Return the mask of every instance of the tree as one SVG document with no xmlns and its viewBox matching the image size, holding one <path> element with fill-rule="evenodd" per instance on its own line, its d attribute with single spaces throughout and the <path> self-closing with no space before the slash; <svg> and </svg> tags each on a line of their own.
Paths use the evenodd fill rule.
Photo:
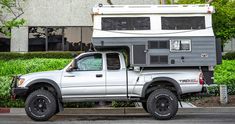
<svg viewBox="0 0 235 124">
<path fill-rule="evenodd" d="M 176 3 L 181 4 L 204 4 L 209 2 L 212 6 L 214 6 L 216 11 L 215 14 L 212 15 L 213 26 L 214 32 L 217 38 L 221 38 L 223 44 L 229 40 L 233 38 L 235 38 L 235 0 L 211 0 L 207 1 L 203 0 L 180 0 Z"/>
<path fill-rule="evenodd" d="M 11 29 L 14 27 L 18 27 L 23 25 L 25 22 L 25 20 L 19 17 L 24 13 L 24 12 L 21 6 L 21 2 L 25 1 L 23 0 L 0 0 L 0 33 L 2 33 L 8 36 L 10 36 Z"/>
</svg>

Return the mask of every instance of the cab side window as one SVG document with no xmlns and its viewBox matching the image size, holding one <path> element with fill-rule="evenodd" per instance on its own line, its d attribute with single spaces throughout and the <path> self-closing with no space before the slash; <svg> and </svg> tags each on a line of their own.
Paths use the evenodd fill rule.
<svg viewBox="0 0 235 124">
<path fill-rule="evenodd" d="M 108 53 L 106 54 L 107 60 L 107 69 L 110 70 L 119 70 L 120 68 L 120 63 L 119 54 L 117 53 Z"/>
<path fill-rule="evenodd" d="M 77 65 L 78 69 L 76 70 L 81 71 L 101 71 L 102 69 L 102 54 L 90 54 L 92 55 L 87 55 L 83 57 L 78 60 L 77 61 Z"/>
</svg>

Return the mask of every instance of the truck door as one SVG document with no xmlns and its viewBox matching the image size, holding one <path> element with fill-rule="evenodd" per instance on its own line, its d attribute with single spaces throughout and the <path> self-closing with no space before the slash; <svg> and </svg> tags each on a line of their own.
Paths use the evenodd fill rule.
<svg viewBox="0 0 235 124">
<path fill-rule="evenodd" d="M 90 97 L 88 96 L 95 97 L 99 97 L 99 96 L 103 97 L 105 94 L 105 72 L 103 68 L 103 59 L 102 54 L 98 53 L 90 53 L 92 54 L 87 54 L 78 58 L 77 63 L 77 67 L 79 68 L 71 72 L 64 72 L 63 76 L 62 77 L 61 88 L 62 86 L 62 92 L 63 96 L 74 97 L 74 98 L 79 97 Z"/>
<path fill-rule="evenodd" d="M 121 64 L 120 57 L 119 53 L 107 53 L 106 56 L 106 70 L 107 68 L 106 75 L 106 96 L 126 96 L 126 91 L 127 93 L 126 87 L 127 89 L 126 82 L 126 67 L 122 67 L 126 65 Z"/>
</svg>

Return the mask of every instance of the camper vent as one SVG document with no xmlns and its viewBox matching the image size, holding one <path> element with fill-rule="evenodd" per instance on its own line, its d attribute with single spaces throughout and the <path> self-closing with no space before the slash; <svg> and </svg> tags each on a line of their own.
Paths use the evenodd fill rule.
<svg viewBox="0 0 235 124">
<path fill-rule="evenodd" d="M 151 49 L 169 49 L 169 41 L 167 40 L 165 41 L 149 41 L 148 44 L 148 48 Z"/>
<path fill-rule="evenodd" d="M 160 55 L 162 56 L 150 56 L 150 64 L 168 64 L 168 56 Z"/>
</svg>

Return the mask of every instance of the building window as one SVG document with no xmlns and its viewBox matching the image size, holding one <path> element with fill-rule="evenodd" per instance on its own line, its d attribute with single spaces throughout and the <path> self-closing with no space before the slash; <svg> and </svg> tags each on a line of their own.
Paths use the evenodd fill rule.
<svg viewBox="0 0 235 124">
<path fill-rule="evenodd" d="M 63 43 L 64 43 L 63 39 L 63 35 L 64 29 L 62 28 L 55 27 L 57 28 L 47 28 L 47 51 L 62 51 L 64 50 L 64 46 Z"/>
<path fill-rule="evenodd" d="M 195 17 L 161 17 L 161 20 L 162 30 L 183 30 L 200 29 L 205 29 L 205 17 L 203 16 L 197 16 Z"/>
<path fill-rule="evenodd" d="M 10 50 L 10 38 L 1 33 L 0 34 L 0 52 L 9 52 Z"/>
<path fill-rule="evenodd" d="M 29 44 L 29 49 L 27 50 L 32 51 L 46 51 L 46 28 L 44 27 L 30 27 L 29 30 L 29 41 L 28 46 Z"/>
<path fill-rule="evenodd" d="M 29 30 L 29 51 L 87 51 L 91 48 L 91 44 L 92 28 L 90 27 L 30 27 Z"/>
<path fill-rule="evenodd" d="M 64 35 L 65 41 L 67 44 L 66 49 L 70 51 L 88 51 L 91 47 L 91 41 L 93 29 L 92 27 L 65 27 L 64 31 Z"/>
<path fill-rule="evenodd" d="M 185 40 L 170 40 L 170 51 L 173 52 L 190 52 L 191 50 L 191 40 L 183 39 Z"/>
<path fill-rule="evenodd" d="M 150 30 L 150 17 L 103 17 L 102 20 L 102 30 Z"/>
<path fill-rule="evenodd" d="M 169 41 L 167 40 L 165 41 L 148 41 L 148 48 L 151 49 L 169 49 Z"/>
</svg>

